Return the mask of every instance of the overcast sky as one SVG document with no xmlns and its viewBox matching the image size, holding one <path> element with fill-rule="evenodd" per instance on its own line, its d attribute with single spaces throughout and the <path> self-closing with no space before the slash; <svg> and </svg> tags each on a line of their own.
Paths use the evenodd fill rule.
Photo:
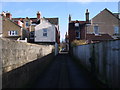
<svg viewBox="0 0 120 90">
<path fill-rule="evenodd" d="M 89 9 L 90 15 L 90 20 L 93 17 L 105 8 L 107 8 L 112 12 L 118 12 L 118 3 L 117 1 L 119 0 L 114 0 L 114 2 L 111 0 L 111 2 L 105 2 L 108 0 L 105 0 L 101 2 L 89 2 L 94 0 L 82 0 L 80 1 L 88 1 L 86 2 L 81 2 L 79 1 L 81 0 L 77 0 L 79 2 L 71 2 L 74 0 L 67 0 L 67 2 L 56 2 L 56 1 L 59 1 L 57 0 L 53 0 L 51 1 L 55 1 L 55 2 L 36 2 L 39 0 L 34 0 L 34 3 L 33 0 L 23 0 L 27 2 L 20 2 L 19 1 L 20 0 L 16 0 L 18 1 L 17 3 L 15 0 L 14 0 L 7 2 L 7 0 L 2 1 L 0 4 L 0 8 L 2 6 L 1 12 L 2 11 L 9 11 L 12 15 L 12 17 L 28 17 L 32 18 L 36 17 L 37 10 L 38 11 L 40 11 L 42 15 L 42 17 L 51 18 L 58 17 L 59 19 L 59 23 L 61 35 L 61 40 L 64 39 L 64 36 L 66 32 L 68 29 L 68 15 L 71 14 L 72 18 L 72 20 L 85 20 L 85 13 L 86 9 Z M 49 0 L 45 0 L 43 1 L 47 1 Z"/>
</svg>

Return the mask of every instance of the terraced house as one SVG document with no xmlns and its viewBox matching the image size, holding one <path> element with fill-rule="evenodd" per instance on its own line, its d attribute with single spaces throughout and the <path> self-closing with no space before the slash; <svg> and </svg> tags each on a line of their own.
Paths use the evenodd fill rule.
<svg viewBox="0 0 120 90">
<path fill-rule="evenodd" d="M 18 24 L 19 25 L 20 25 L 26 29 L 30 32 L 29 37 L 30 40 L 28 41 L 33 43 L 40 42 L 38 43 L 43 42 L 41 43 L 45 42 L 47 43 L 48 42 L 52 42 L 50 43 L 55 42 L 53 43 L 57 42 L 59 45 L 60 41 L 60 37 L 59 24 L 59 19 L 57 18 L 46 18 L 42 17 L 40 12 L 39 11 L 36 13 L 36 17 L 34 18 L 27 18 L 29 17 L 23 18 L 12 18 L 12 20 Z M 50 33 L 51 31 L 51 34 L 50 35 L 48 34 L 46 35 L 53 36 L 51 40 L 48 40 L 46 39 L 50 39 L 48 38 L 47 37 L 49 36 L 46 37 L 45 38 L 42 38 L 41 37 L 41 35 L 44 37 L 44 35 L 45 35 L 43 30 L 40 32 L 38 33 L 37 31 L 37 36 L 35 35 L 36 29 L 35 31 L 35 27 L 42 24 L 44 30 L 44 26 L 46 25 L 46 23 L 52 24 L 50 25 L 54 26 L 54 30 L 51 29 Z M 47 22 L 45 23 L 43 25 L 42 21 L 43 21 Z M 41 28 L 42 27 L 38 28 L 40 27 L 36 28 L 40 30 Z M 43 39 L 41 41 L 39 39 Z M 55 39 L 54 41 L 52 40 Z"/>
<path fill-rule="evenodd" d="M 1 16 L 0 14 L 2 27 L 1 30 L 2 28 L 0 35 L 1 33 L 1 37 L 4 38 L 6 38 L 14 40 L 19 40 L 17 39 L 25 40 L 26 37 L 28 40 L 29 34 L 29 33 L 26 29 L 12 21 L 12 16 L 8 11 L 7 13 L 3 12 L 2 12 Z"/>
<path fill-rule="evenodd" d="M 75 40 L 86 40 L 86 43 L 92 43 L 108 40 L 120 39 L 120 20 L 119 13 L 113 13 L 109 10 L 106 8 L 103 10 L 98 14 L 90 20 L 89 19 L 89 12 L 87 8 L 85 15 L 86 15 L 86 21 L 78 21 L 80 20 L 73 21 L 71 20 L 71 16 L 69 16 L 69 24 L 68 28 L 69 38 L 69 43 L 70 43 Z"/>
</svg>

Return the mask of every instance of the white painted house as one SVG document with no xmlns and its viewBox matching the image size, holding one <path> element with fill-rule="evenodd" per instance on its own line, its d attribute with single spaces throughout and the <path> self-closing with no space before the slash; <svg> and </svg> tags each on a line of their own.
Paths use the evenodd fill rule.
<svg viewBox="0 0 120 90">
<path fill-rule="evenodd" d="M 35 37 L 34 41 L 37 42 L 56 42 L 56 32 L 55 25 L 52 24 L 43 18 L 40 19 L 40 24 L 36 25 L 35 28 Z"/>
</svg>

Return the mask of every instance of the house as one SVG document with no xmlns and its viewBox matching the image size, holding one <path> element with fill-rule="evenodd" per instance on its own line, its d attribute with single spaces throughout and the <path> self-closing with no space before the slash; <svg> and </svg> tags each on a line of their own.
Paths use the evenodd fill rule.
<svg viewBox="0 0 120 90">
<path fill-rule="evenodd" d="M 120 37 L 120 21 L 119 14 L 117 13 L 113 13 L 106 8 L 90 20 L 91 24 L 87 26 L 87 32 L 88 36 L 87 34 L 88 37 L 86 38 L 90 40 L 88 42 L 94 41 L 96 38 L 98 41 L 101 40 L 99 41 L 104 40 L 119 39 Z"/>
<path fill-rule="evenodd" d="M 86 39 L 86 24 L 89 24 L 89 13 L 87 8 L 85 15 L 86 13 L 86 20 L 85 21 L 81 21 L 75 20 L 77 21 L 71 21 L 71 15 L 69 15 L 69 21 L 68 28 L 69 42 L 70 43 L 75 40 L 82 40 Z"/>
<path fill-rule="evenodd" d="M 3 12 L 0 16 L 2 20 L 1 24 L 2 23 L 1 37 L 4 38 L 8 38 L 14 40 L 20 39 L 23 40 L 26 38 L 28 38 L 28 36 L 29 32 L 22 27 L 17 24 L 11 20 L 12 18 L 11 19 L 11 15 L 8 11 L 7 13 Z"/>
<path fill-rule="evenodd" d="M 45 20 L 55 26 L 56 32 L 56 42 L 59 43 L 60 43 L 60 34 L 58 22 L 58 18 L 44 18 L 44 20 L 41 16 L 41 13 L 38 11 L 36 15 L 36 18 L 27 18 L 29 17 L 23 18 L 12 18 L 12 19 L 14 22 L 19 21 L 21 21 L 23 23 L 22 26 L 23 27 L 29 31 L 30 32 L 29 36 L 30 35 L 29 39 L 30 37 L 30 41 L 28 41 L 34 43 L 34 40 L 36 43 L 35 38 L 35 27 L 41 23 L 41 21 L 45 21 Z M 19 24 L 18 22 L 17 24 Z"/>
<path fill-rule="evenodd" d="M 56 42 L 56 29 L 54 25 L 53 25 L 49 22 L 43 18 L 40 19 L 40 24 L 36 25 L 35 28 L 35 42 L 44 42 L 42 43 L 46 42 L 50 42 L 52 43 Z"/>
<path fill-rule="evenodd" d="M 68 28 L 69 36 L 69 41 L 70 43 L 75 40 L 86 40 L 86 43 L 92 43 L 99 42 L 107 40 L 119 39 L 120 37 L 120 22 L 119 13 L 113 13 L 111 12 L 106 8 L 90 20 L 89 19 L 89 13 L 87 8 L 86 13 L 86 21 L 81 21 L 75 20 L 77 21 L 71 21 L 71 17 L 69 15 L 69 30 Z"/>
</svg>

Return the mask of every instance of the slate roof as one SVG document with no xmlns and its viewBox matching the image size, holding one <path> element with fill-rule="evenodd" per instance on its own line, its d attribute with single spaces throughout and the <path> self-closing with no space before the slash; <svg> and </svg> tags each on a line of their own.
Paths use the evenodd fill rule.
<svg viewBox="0 0 120 90">
<path fill-rule="evenodd" d="M 108 34 L 102 34 L 98 35 L 92 34 L 87 34 L 86 37 L 87 40 L 93 40 L 97 41 L 98 39 L 98 41 L 105 40 L 113 40 L 113 38 Z"/>
<path fill-rule="evenodd" d="M 52 24 L 57 25 L 59 24 L 59 19 L 57 18 L 44 18 L 47 20 Z"/>
<path fill-rule="evenodd" d="M 52 24 L 57 25 L 59 24 L 59 19 L 57 18 L 43 18 L 47 20 Z M 37 23 L 38 19 L 36 18 L 30 18 L 31 21 L 32 19 L 32 23 Z M 22 22 L 24 21 L 22 20 L 26 18 L 13 18 L 12 18 L 12 20 L 20 20 Z"/>
<path fill-rule="evenodd" d="M 70 23 L 75 23 L 86 24 L 89 22 L 85 21 L 81 21 L 75 20 L 77 21 L 70 21 Z"/>
</svg>

